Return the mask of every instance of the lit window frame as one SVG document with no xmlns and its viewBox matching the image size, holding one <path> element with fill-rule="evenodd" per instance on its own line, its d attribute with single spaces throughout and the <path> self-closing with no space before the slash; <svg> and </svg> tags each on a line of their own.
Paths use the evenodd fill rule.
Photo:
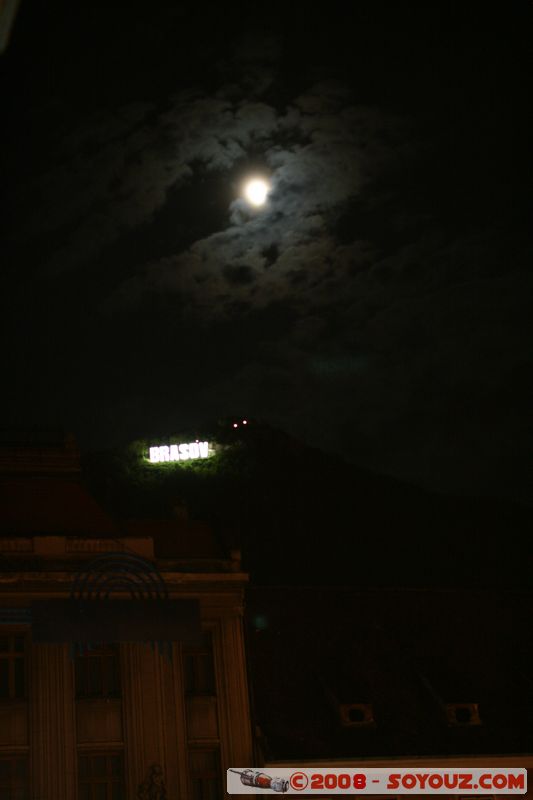
<svg viewBox="0 0 533 800">
<path fill-rule="evenodd" d="M 18 772 L 20 773 L 13 778 L 6 780 L 2 777 L 2 770 L 0 766 L 0 793 L 4 790 L 17 790 L 16 796 L 21 798 L 21 800 L 30 800 L 31 792 L 29 762 L 29 756 L 25 753 L 14 753 L 4 752 L 0 754 L 0 763 L 9 763 L 22 762 L 22 767 Z M 24 795 L 20 792 L 24 790 Z"/>
<path fill-rule="evenodd" d="M 8 674 L 7 695 L 0 694 L 0 703 L 27 702 L 28 698 L 28 633 L 27 629 L 11 629 L 2 628 L 0 631 L 0 641 L 5 640 L 9 642 L 6 652 L 0 648 L 0 662 L 8 661 Z M 22 684 L 23 688 L 21 694 L 17 694 L 16 662 L 22 663 Z M 22 639 L 22 651 L 16 649 L 14 641 L 18 639 Z"/>
<path fill-rule="evenodd" d="M 112 644 L 89 649 L 82 655 L 77 655 L 74 660 L 74 693 L 77 701 L 105 700 L 120 700 L 122 696 L 122 681 L 121 654 L 119 644 Z M 90 691 L 90 669 L 94 667 L 99 664 L 101 688 L 98 692 Z M 114 662 L 110 669 L 103 666 L 104 661 Z M 81 666 L 84 665 L 84 673 Z M 114 674 L 114 678 L 109 677 Z"/>
<path fill-rule="evenodd" d="M 89 788 L 88 800 L 95 800 L 95 794 L 93 788 L 102 785 L 106 787 L 106 800 L 114 800 L 113 795 L 114 788 L 119 785 L 122 791 L 122 797 L 126 799 L 126 778 L 124 753 L 122 750 L 102 751 L 97 749 L 78 752 L 77 763 L 77 785 L 78 797 L 82 797 L 82 791 L 84 786 Z M 105 774 L 96 775 L 91 773 L 90 767 L 85 774 L 82 775 L 82 760 L 87 759 L 89 765 L 91 764 L 91 760 L 96 758 L 105 759 L 106 763 Z M 120 758 L 120 774 L 113 773 L 111 766 L 111 758 Z"/>
<path fill-rule="evenodd" d="M 221 756 L 219 747 L 198 746 L 189 747 L 188 756 L 189 778 L 191 786 L 191 800 L 210 800 L 213 796 L 209 789 L 209 781 L 216 781 L 217 789 L 221 800 L 225 794 L 223 784 L 223 778 L 221 768 Z M 192 755 L 206 753 L 215 754 L 216 763 L 212 770 L 204 771 L 203 772 L 192 770 L 191 759 Z M 200 792 L 199 796 L 195 789 L 195 781 L 199 781 Z"/>
<path fill-rule="evenodd" d="M 184 691 L 186 697 L 195 696 L 206 696 L 215 697 L 217 693 L 217 675 L 215 653 L 215 634 L 213 629 L 205 628 L 202 632 L 207 641 L 206 643 L 198 646 L 183 646 L 182 651 L 182 663 Z M 208 686 L 202 689 L 203 675 L 208 675 Z M 208 661 L 208 668 L 204 671 L 200 666 L 202 660 Z M 192 675 L 192 687 L 189 679 Z"/>
</svg>

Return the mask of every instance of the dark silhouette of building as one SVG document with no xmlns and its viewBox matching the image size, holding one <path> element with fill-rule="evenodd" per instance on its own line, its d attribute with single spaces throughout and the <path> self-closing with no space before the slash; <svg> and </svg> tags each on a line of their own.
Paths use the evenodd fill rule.
<svg viewBox="0 0 533 800">
<path fill-rule="evenodd" d="M 272 774 L 279 766 L 441 766 L 519 767 L 533 769 L 533 684 L 531 678 L 531 626 L 533 599 L 526 591 L 407 589 L 377 590 L 334 587 L 251 587 L 247 594 L 247 636 L 256 738 L 256 762 Z"/>
</svg>

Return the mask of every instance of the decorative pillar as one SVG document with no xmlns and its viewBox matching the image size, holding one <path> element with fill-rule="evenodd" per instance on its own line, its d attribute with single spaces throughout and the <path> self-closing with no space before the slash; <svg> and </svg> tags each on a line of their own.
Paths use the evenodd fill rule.
<svg viewBox="0 0 533 800">
<path fill-rule="evenodd" d="M 122 700 L 124 731 L 125 761 L 125 769 L 127 781 L 127 796 L 135 797 L 137 788 L 143 779 L 145 770 L 144 739 L 143 710 L 143 691 L 141 669 L 141 645 L 134 643 L 121 644 L 122 690 Z"/>
<path fill-rule="evenodd" d="M 148 644 L 122 644 L 122 664 L 123 684 L 122 691 L 126 772 L 128 777 L 127 796 L 136 797 L 138 791 L 147 781 L 154 768 L 161 769 L 161 777 L 169 797 L 181 797 L 186 789 L 186 761 L 178 751 L 183 748 L 184 732 L 184 713 L 180 707 L 176 717 L 176 702 L 181 689 L 179 670 L 179 648 L 175 645 L 172 662 Z"/>
<path fill-rule="evenodd" d="M 77 796 L 76 783 L 76 751 L 73 671 L 67 645 L 49 644 L 32 644 L 31 649 L 31 716 L 31 740 L 33 784 L 33 796 L 42 800 L 70 800 Z"/>
<path fill-rule="evenodd" d="M 234 766 L 245 766 L 253 763 L 253 756 L 247 676 L 242 617 L 237 615 L 220 619 L 220 639 L 217 660 L 224 666 L 218 684 L 219 707 L 221 726 L 221 736 L 223 769 Z"/>
</svg>

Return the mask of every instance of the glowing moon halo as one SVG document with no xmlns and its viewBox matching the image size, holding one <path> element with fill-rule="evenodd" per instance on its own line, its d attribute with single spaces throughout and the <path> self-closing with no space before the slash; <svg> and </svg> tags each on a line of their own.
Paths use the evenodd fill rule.
<svg viewBox="0 0 533 800">
<path fill-rule="evenodd" d="M 259 178 L 255 178 L 248 181 L 245 185 L 244 190 L 244 194 L 249 203 L 257 207 L 263 205 L 266 201 L 268 193 L 270 188 L 268 184 L 265 180 Z"/>
</svg>

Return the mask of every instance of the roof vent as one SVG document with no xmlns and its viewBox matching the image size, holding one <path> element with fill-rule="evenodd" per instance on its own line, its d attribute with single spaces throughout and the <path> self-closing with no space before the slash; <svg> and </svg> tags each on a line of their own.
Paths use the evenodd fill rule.
<svg viewBox="0 0 533 800">
<path fill-rule="evenodd" d="M 351 703 L 349 704 L 339 704 L 339 709 L 342 725 L 348 727 L 367 727 L 375 725 L 372 705 L 365 703 Z"/>
<path fill-rule="evenodd" d="M 478 726 L 482 724 L 479 714 L 478 703 L 452 703 L 446 705 L 446 717 L 448 725 L 464 727 L 471 726 Z"/>
<path fill-rule="evenodd" d="M 173 506 L 172 511 L 174 518 L 184 522 L 187 522 L 189 519 L 189 512 L 188 507 L 185 501 L 181 498 L 177 498 L 174 502 Z"/>
</svg>

